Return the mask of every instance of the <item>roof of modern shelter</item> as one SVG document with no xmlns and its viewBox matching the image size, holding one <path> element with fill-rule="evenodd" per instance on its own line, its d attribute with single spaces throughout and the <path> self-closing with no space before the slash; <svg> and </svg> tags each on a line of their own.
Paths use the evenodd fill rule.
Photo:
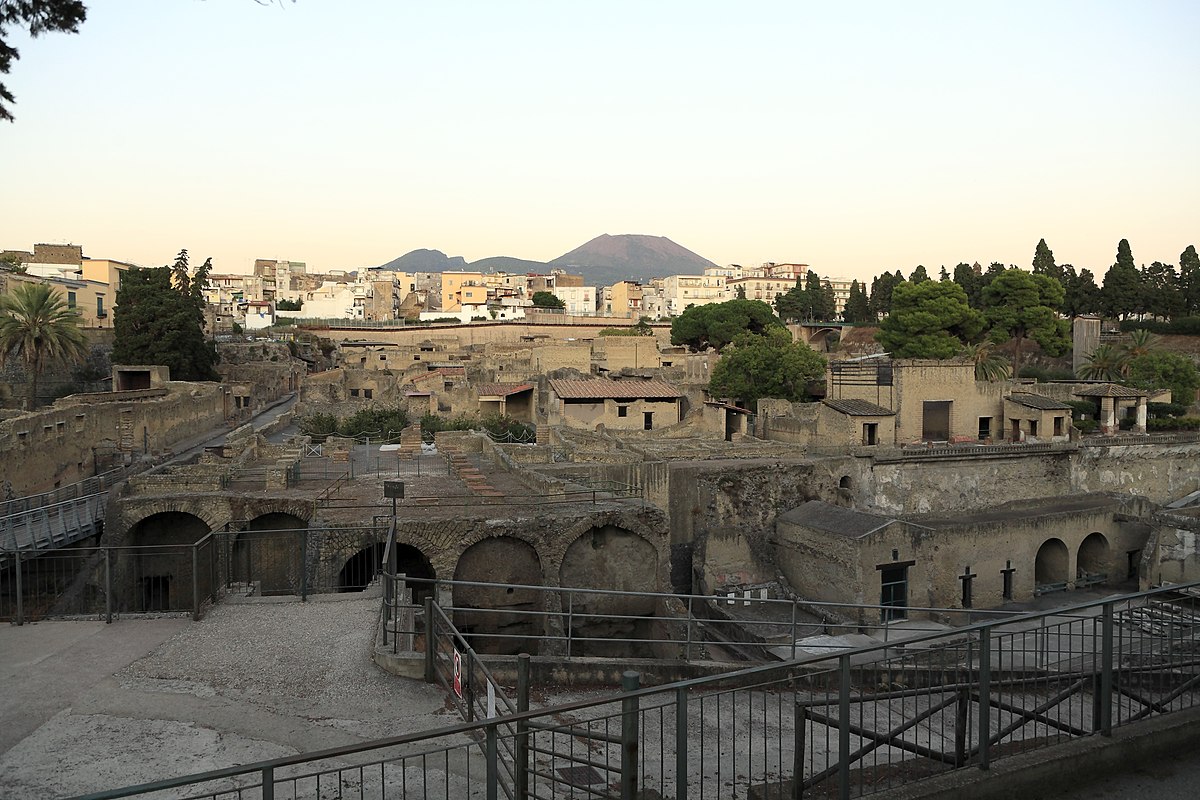
<svg viewBox="0 0 1200 800">
<path fill-rule="evenodd" d="M 1096 386 L 1089 386 L 1074 392 L 1075 396 L 1088 397 L 1138 398 L 1150 396 L 1148 392 L 1138 390 L 1112 383 L 1108 383 Z"/>
<path fill-rule="evenodd" d="M 510 395 L 534 389 L 533 385 L 528 383 L 515 384 L 499 383 L 482 384 L 477 394 L 481 397 L 487 397 L 491 396 L 500 397 L 506 397 Z"/>
<path fill-rule="evenodd" d="M 830 400 L 826 399 L 823 403 L 838 412 L 852 416 L 894 416 L 896 412 L 885 407 L 864 400 L 852 399 L 838 399 Z"/>
<path fill-rule="evenodd" d="M 1044 410 L 1071 410 L 1070 406 L 1062 402 L 1043 395 L 1028 393 L 1014 393 L 1006 399 L 1029 408 Z"/>
<path fill-rule="evenodd" d="M 805 503 L 779 516 L 779 520 L 795 525 L 852 538 L 859 538 L 881 529 L 896 521 L 892 518 L 874 515 L 834 505 L 818 500 L 814 500 Z"/>
<path fill-rule="evenodd" d="M 608 380 L 604 379 L 574 380 L 555 379 L 550 381 L 550 387 L 562 399 L 676 399 L 684 394 L 666 381 L 658 380 Z"/>
</svg>

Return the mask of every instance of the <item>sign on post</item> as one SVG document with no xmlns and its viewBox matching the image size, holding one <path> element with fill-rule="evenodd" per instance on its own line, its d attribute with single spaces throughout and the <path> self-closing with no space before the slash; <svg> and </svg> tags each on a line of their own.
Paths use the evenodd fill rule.
<svg viewBox="0 0 1200 800">
<path fill-rule="evenodd" d="M 457 649 L 453 649 L 453 657 L 452 661 L 453 667 L 453 677 L 452 681 L 453 689 L 457 697 L 461 700 L 463 696 L 462 671 L 462 658 Z"/>
</svg>

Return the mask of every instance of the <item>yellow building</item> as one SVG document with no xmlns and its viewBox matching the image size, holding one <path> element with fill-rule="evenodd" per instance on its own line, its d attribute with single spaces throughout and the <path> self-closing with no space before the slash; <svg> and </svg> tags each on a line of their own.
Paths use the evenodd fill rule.
<svg viewBox="0 0 1200 800">
<path fill-rule="evenodd" d="M 442 272 L 441 300 L 441 311 L 460 311 L 464 305 L 479 305 L 486 304 L 488 292 L 483 273 L 479 272 L 455 271 Z"/>
</svg>

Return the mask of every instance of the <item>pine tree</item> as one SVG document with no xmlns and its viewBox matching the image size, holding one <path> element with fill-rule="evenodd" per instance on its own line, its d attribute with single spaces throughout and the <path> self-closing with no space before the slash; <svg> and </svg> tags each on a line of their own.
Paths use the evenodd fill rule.
<svg viewBox="0 0 1200 800">
<path fill-rule="evenodd" d="M 1036 246 L 1032 266 L 1032 273 L 1038 275 L 1045 275 L 1062 284 L 1063 270 L 1055 264 L 1054 256 L 1043 237 Z"/>
<path fill-rule="evenodd" d="M 856 280 L 852 282 L 843 312 L 843 320 L 848 323 L 865 323 L 875 319 L 870 309 L 869 301 L 865 291 Z"/>
<path fill-rule="evenodd" d="M 1102 292 L 1103 307 L 1106 314 L 1123 319 L 1143 309 L 1141 276 L 1136 267 L 1128 241 L 1123 239 L 1119 242 L 1116 261 L 1104 276 Z"/>
<path fill-rule="evenodd" d="M 970 265 L 960 262 L 954 269 L 952 280 L 962 287 L 971 307 L 978 309 L 980 305 L 980 299 L 982 287 L 982 278 Z"/>
<path fill-rule="evenodd" d="M 926 268 L 922 265 L 918 265 L 912 273 L 909 279 L 909 283 L 919 283 L 930 280 Z"/>
<path fill-rule="evenodd" d="M 1180 256 L 1180 269 L 1179 282 L 1182 305 L 1182 314 L 1186 316 L 1200 315 L 1200 258 L 1194 245 L 1189 245 Z"/>
<path fill-rule="evenodd" d="M 199 381 L 220 379 L 214 367 L 218 360 L 215 345 L 204 336 L 204 306 L 202 289 L 207 277 L 203 266 L 195 281 L 190 278 L 183 284 L 178 277 L 186 261 L 186 251 L 182 251 L 172 267 L 132 269 L 124 273 L 118 294 L 114 323 L 115 340 L 112 356 L 114 363 L 168 365 L 172 380 Z"/>
</svg>

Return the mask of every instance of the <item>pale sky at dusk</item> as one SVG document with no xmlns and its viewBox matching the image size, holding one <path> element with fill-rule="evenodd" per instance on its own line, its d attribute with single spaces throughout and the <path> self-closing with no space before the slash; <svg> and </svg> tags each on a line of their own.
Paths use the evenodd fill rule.
<svg viewBox="0 0 1200 800">
<path fill-rule="evenodd" d="M 718 263 L 805 262 L 824 275 L 867 278 L 881 271 L 998 260 L 1028 268 L 1037 239 L 1045 236 L 1058 261 L 1103 272 L 1114 260 L 1118 239 L 1129 238 L 1137 263 L 1174 262 L 1186 246 L 1200 241 L 1200 2 L 614 2 L 441 2 L 301 0 L 262 8 L 251 0 L 92 0 L 79 35 L 9 36 L 22 55 L 4 81 L 17 97 L 15 124 L 0 123 L 0 248 L 28 248 L 35 242 L 75 242 L 89 255 L 158 266 L 186 245 L 196 260 L 212 255 L 217 271 L 247 272 L 256 257 L 307 261 L 311 270 L 377 265 L 420 246 L 475 259 L 497 254 L 547 261 L 602 233 L 662 234 Z"/>
</svg>

